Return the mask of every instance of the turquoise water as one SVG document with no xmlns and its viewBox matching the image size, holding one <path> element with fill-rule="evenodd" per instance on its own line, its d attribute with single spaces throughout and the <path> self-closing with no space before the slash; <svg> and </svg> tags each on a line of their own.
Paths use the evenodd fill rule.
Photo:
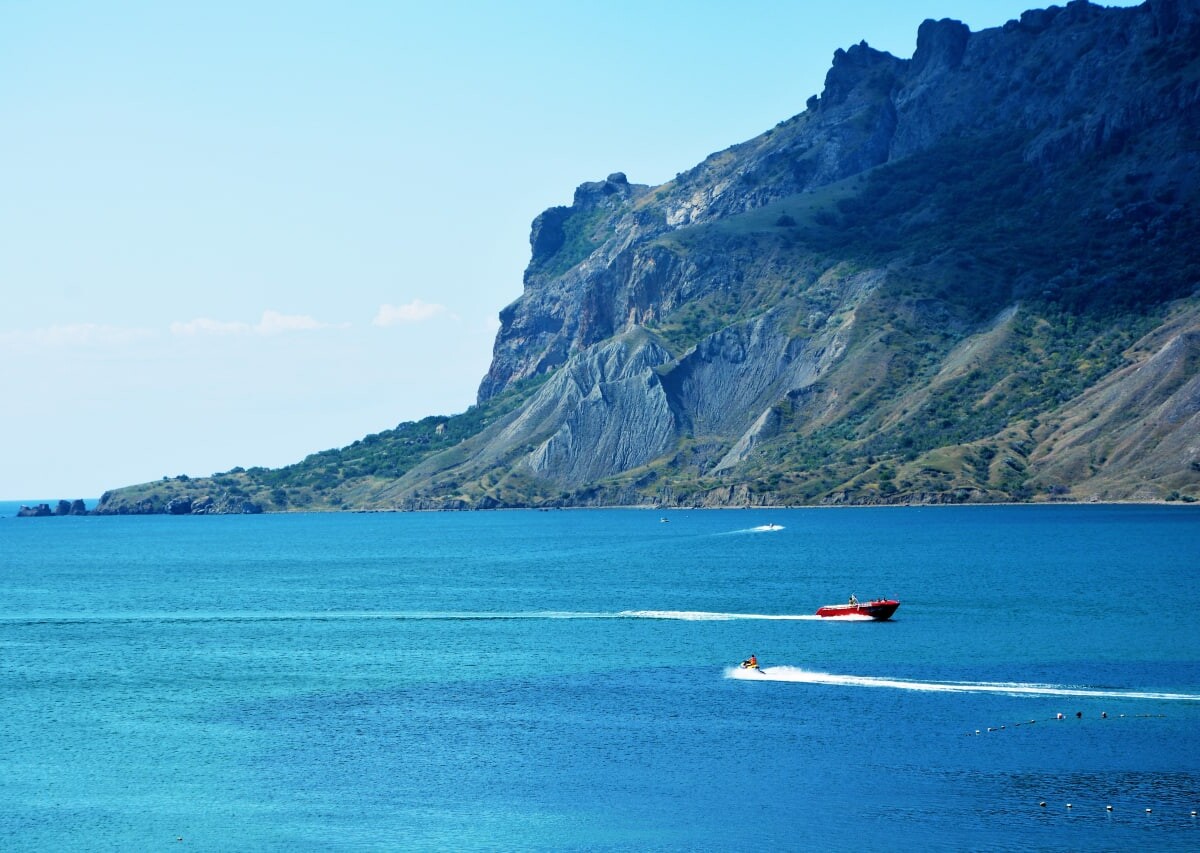
<svg viewBox="0 0 1200 853">
<path fill-rule="evenodd" d="M 15 519 L 0 505 L 0 848 L 146 849 L 169 843 L 205 849 L 653 850 L 956 849 L 1019 850 L 1196 850 L 1200 841 L 1200 641 L 1189 593 L 1200 574 L 1200 511 L 1191 507 L 990 507 L 694 511 L 595 511 Z M 889 623 L 819 620 L 810 614 L 850 595 L 902 600 Z M 730 668 L 754 651 L 765 670 L 745 675 Z"/>
</svg>

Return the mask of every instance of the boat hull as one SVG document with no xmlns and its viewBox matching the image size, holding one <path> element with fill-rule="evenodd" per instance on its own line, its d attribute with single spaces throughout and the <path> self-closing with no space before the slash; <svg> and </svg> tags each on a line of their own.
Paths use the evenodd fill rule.
<svg viewBox="0 0 1200 853">
<path fill-rule="evenodd" d="M 879 621 L 889 620 L 899 606 L 899 600 L 881 599 L 872 601 L 854 604 L 826 605 L 818 609 L 817 615 L 823 617 L 864 616 Z"/>
</svg>

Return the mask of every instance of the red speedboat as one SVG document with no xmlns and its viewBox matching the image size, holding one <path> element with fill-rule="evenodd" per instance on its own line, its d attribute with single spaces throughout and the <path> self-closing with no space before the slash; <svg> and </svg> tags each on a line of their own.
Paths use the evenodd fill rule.
<svg viewBox="0 0 1200 853">
<path fill-rule="evenodd" d="M 899 606 L 899 601 L 891 599 L 879 599 L 868 602 L 860 602 L 853 595 L 847 604 L 821 606 L 817 611 L 817 615 L 823 617 L 863 616 L 880 621 L 889 619 Z"/>
</svg>

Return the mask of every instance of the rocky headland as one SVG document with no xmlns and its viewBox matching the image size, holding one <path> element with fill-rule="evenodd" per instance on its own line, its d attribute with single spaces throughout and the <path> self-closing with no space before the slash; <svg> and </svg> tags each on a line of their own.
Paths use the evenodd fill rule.
<svg viewBox="0 0 1200 853">
<path fill-rule="evenodd" d="M 167 480 L 108 491 L 95 511 L 176 513 L 351 509 L 442 509 L 639 504 L 697 506 L 1123 500 L 1193 501 L 1200 498 L 1200 126 L 1200 0 L 1150 0 L 1134 8 L 1107 8 L 1075 0 L 976 33 L 952 19 L 920 23 L 913 58 L 900 59 L 862 43 L 835 51 L 822 92 L 772 129 L 711 156 L 661 186 L 638 185 L 619 172 L 578 186 L 571 205 L 551 208 L 534 218 L 522 295 L 502 311 L 492 362 L 470 411 L 405 424 L 281 469 L 240 468 L 208 478 Z"/>
</svg>

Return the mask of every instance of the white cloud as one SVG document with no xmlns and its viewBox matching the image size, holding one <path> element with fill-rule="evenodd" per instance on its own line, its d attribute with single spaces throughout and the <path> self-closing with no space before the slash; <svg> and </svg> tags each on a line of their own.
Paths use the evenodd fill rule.
<svg viewBox="0 0 1200 853">
<path fill-rule="evenodd" d="M 378 312 L 372 322 L 375 326 L 386 327 L 404 323 L 414 323 L 426 321 L 445 313 L 447 309 L 441 304 L 429 304 L 417 298 L 408 304 L 399 306 L 388 304 L 381 305 Z"/>
<path fill-rule="evenodd" d="M 63 347 L 120 345 L 154 337 L 156 333 L 147 329 L 112 326 L 92 323 L 82 323 L 50 326 L 38 329 L 0 332 L 0 345 L 11 347 Z"/>
<path fill-rule="evenodd" d="M 182 336 L 211 335 L 226 335 L 249 334 L 253 328 L 248 324 L 240 322 L 223 322 L 205 318 L 199 318 L 186 322 L 174 322 L 170 324 L 170 330 L 172 334 Z"/>
<path fill-rule="evenodd" d="M 305 331 L 329 328 L 345 328 L 348 324 L 333 324 L 321 322 L 308 315 L 289 315 L 271 310 L 265 310 L 260 321 L 253 325 L 238 321 L 220 321 L 207 318 L 199 318 L 186 322 L 175 322 L 170 325 L 171 334 L 182 336 L 213 335 L 253 335 L 266 336 L 298 331 Z"/>
</svg>

